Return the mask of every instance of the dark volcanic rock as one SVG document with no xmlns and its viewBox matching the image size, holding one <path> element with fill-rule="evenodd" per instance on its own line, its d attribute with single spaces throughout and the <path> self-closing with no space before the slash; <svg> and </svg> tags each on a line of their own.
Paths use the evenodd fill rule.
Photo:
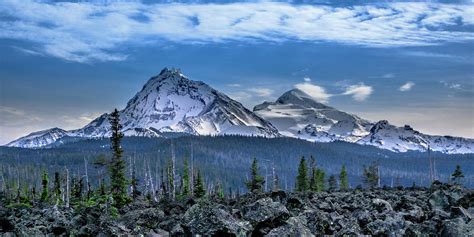
<svg viewBox="0 0 474 237">
<path fill-rule="evenodd" d="M 219 236 L 224 235 L 230 236 L 245 235 L 250 231 L 250 226 L 247 222 L 236 219 L 228 212 L 224 206 L 208 204 L 195 204 L 184 214 L 183 221 L 183 225 L 190 234 L 211 235 Z"/>
<path fill-rule="evenodd" d="M 281 225 L 290 217 L 290 213 L 284 205 L 279 202 L 275 202 L 270 198 L 264 198 L 244 207 L 243 210 L 243 219 L 249 221 L 254 227 L 253 235 L 261 235 L 266 234 L 272 229 L 277 227 Z"/>
<path fill-rule="evenodd" d="M 457 186 L 435 182 L 431 188 L 392 189 L 356 190 L 314 193 L 289 193 L 281 191 L 269 193 L 247 194 L 231 200 L 212 199 L 189 199 L 174 201 L 163 199 L 156 203 L 141 199 L 119 210 L 120 216 L 113 216 L 106 206 L 100 205 L 92 207 L 72 208 L 38 206 L 31 208 L 23 205 L 12 205 L 8 208 L 0 202 L 0 236 L 116 236 L 121 235 L 142 236 L 189 236 L 193 235 L 210 236 L 356 236 L 364 235 L 381 236 L 474 236 L 474 196 L 473 191 Z"/>
</svg>

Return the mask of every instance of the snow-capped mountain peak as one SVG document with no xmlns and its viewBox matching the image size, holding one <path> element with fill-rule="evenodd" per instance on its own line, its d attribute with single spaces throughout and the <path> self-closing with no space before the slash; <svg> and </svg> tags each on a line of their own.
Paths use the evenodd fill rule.
<svg viewBox="0 0 474 237">
<path fill-rule="evenodd" d="M 285 104 L 292 104 L 296 106 L 301 106 L 305 108 L 326 109 L 330 108 L 330 107 L 322 103 L 317 102 L 315 99 L 306 93 L 298 89 L 293 89 L 291 90 L 286 92 L 282 95 L 276 100 L 276 103 Z"/>
<path fill-rule="evenodd" d="M 402 127 L 398 127 L 391 124 L 386 120 L 382 120 L 374 123 L 351 114 L 340 111 L 334 108 L 318 102 L 301 90 L 293 89 L 285 93 L 274 102 L 265 102 L 254 107 L 254 112 L 263 118 L 271 122 L 283 135 L 318 142 L 329 142 L 338 140 L 373 146 L 398 152 L 404 152 L 412 150 L 425 151 L 430 147 L 431 150 L 438 151 L 445 153 L 474 153 L 474 139 L 457 138 L 446 136 L 434 136 L 422 134 L 408 125 Z"/>
<path fill-rule="evenodd" d="M 155 137 L 164 132 L 173 132 L 188 133 L 196 135 L 211 135 L 232 134 L 274 137 L 279 135 L 278 131 L 269 123 L 259 117 L 239 103 L 201 81 L 193 81 L 183 75 L 179 69 L 171 69 L 165 68 L 156 76 L 149 79 L 138 93 L 128 102 L 126 107 L 120 111 L 120 116 L 124 135 L 129 136 L 140 136 Z M 51 144 L 65 136 L 90 138 L 110 136 L 109 114 L 103 114 L 81 129 L 66 131 L 62 130 L 58 131 L 42 131 L 40 136 L 33 134 L 15 141 L 7 145 L 23 147 L 39 147 Z"/>
<path fill-rule="evenodd" d="M 312 141 L 327 141 L 341 140 L 353 142 L 368 134 L 368 130 L 371 126 L 369 122 L 351 114 L 346 113 L 316 101 L 313 97 L 298 89 L 294 89 L 284 93 L 274 102 L 266 102 L 254 107 L 254 112 L 271 122 L 283 135 L 301 138 Z"/>
<path fill-rule="evenodd" d="M 243 105 L 200 81 L 194 81 L 183 75 L 179 69 L 171 69 L 165 68 L 156 76 L 150 78 L 133 98 L 129 100 L 125 108 L 119 112 L 124 134 L 128 136 L 136 136 L 157 137 L 166 132 L 176 132 L 197 135 L 213 135 L 232 134 L 274 137 L 281 135 L 319 142 L 343 141 L 373 146 L 398 152 L 403 152 L 412 150 L 425 151 L 429 148 L 434 151 L 439 151 L 445 153 L 474 153 L 474 140 L 470 139 L 446 136 L 433 136 L 420 133 L 409 126 L 397 127 L 384 120 L 375 123 L 336 109 L 318 101 L 306 93 L 298 89 L 293 89 L 284 93 L 274 102 L 265 102 L 254 107 L 253 112 L 247 109 Z M 35 132 L 11 142 L 7 146 L 31 148 L 43 147 L 61 140 L 65 137 L 93 138 L 110 136 L 109 114 L 105 113 L 82 128 L 68 131 L 56 128 Z"/>
</svg>

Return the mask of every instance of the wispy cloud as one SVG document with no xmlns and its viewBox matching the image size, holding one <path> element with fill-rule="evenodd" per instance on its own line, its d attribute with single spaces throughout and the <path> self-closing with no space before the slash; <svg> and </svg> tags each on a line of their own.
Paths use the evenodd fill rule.
<svg viewBox="0 0 474 237">
<path fill-rule="evenodd" d="M 416 83 L 410 82 L 406 82 L 406 83 L 401 86 L 400 86 L 399 90 L 403 92 L 411 90 L 415 84 Z"/>
<path fill-rule="evenodd" d="M 26 54 L 30 55 L 43 56 L 43 54 L 34 50 L 24 48 L 15 46 L 11 46 L 11 48 L 12 48 Z"/>
<path fill-rule="evenodd" d="M 304 92 L 315 99 L 317 101 L 323 103 L 327 103 L 332 95 L 326 92 L 326 89 L 322 87 L 309 82 L 305 81 L 304 83 L 298 83 L 294 85 L 294 87 Z"/>
<path fill-rule="evenodd" d="M 334 7 L 326 5 L 293 5 L 285 3 L 271 3 L 267 2 L 251 3 L 211 4 L 145 4 L 137 2 L 113 2 L 109 4 L 85 2 L 75 3 L 68 2 L 52 3 L 45 1 L 26 1 L 5 0 L 0 3 L 0 13 L 3 17 L 0 23 L 0 38 L 16 39 L 29 41 L 37 45 L 41 53 L 67 60 L 80 62 L 97 61 L 121 61 L 127 59 L 127 54 L 121 50 L 124 45 L 145 45 L 164 40 L 174 42 L 194 44 L 199 43 L 218 43 L 238 41 L 255 42 L 280 42 L 292 40 L 314 42 L 333 42 L 374 47 L 417 46 L 439 44 L 451 42 L 468 42 L 474 40 L 474 33 L 470 30 L 474 24 L 473 14 L 474 5 L 459 5 L 427 3 L 390 3 L 379 5 L 365 5 L 346 7 Z"/>
<path fill-rule="evenodd" d="M 373 88 L 370 86 L 364 85 L 363 83 L 358 85 L 353 85 L 346 88 L 346 91 L 342 94 L 345 95 L 351 95 L 355 101 L 363 101 L 367 99 L 372 93 L 373 92 Z"/>
<path fill-rule="evenodd" d="M 402 53 L 405 55 L 417 57 L 425 57 L 438 58 L 456 60 L 461 60 L 465 59 L 464 57 L 456 55 L 441 53 L 430 52 L 422 51 L 407 51 Z"/>
<path fill-rule="evenodd" d="M 272 95 L 274 91 L 272 89 L 266 88 L 250 88 L 252 89 L 248 89 L 248 91 L 254 93 L 256 96 L 261 97 L 268 97 Z"/>
<path fill-rule="evenodd" d="M 440 81 L 441 85 L 442 84 L 446 87 L 450 89 L 460 90 L 462 89 L 462 85 L 458 83 L 448 82 L 444 81 Z"/>
<path fill-rule="evenodd" d="M 228 84 L 225 86 L 232 87 L 241 87 L 241 84 L 234 83 L 232 84 Z"/>
</svg>

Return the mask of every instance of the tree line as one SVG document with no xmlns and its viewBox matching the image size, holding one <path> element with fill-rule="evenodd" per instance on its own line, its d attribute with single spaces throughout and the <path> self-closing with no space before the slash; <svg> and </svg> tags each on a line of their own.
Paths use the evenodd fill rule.
<svg viewBox="0 0 474 237">
<path fill-rule="evenodd" d="M 116 213 L 118 209 L 139 198 L 143 197 L 151 201 L 170 200 L 177 200 L 192 197 L 198 198 L 211 197 L 224 199 L 226 197 L 235 197 L 240 195 L 239 190 L 234 191 L 230 187 L 226 192 L 221 182 L 206 183 L 200 170 L 195 167 L 192 159 L 190 164 L 188 159 L 184 159 L 181 172 L 177 171 L 173 140 L 171 140 L 171 158 L 167 165 L 161 169 L 161 179 L 153 180 L 149 164 L 145 164 L 145 174 L 142 180 L 137 177 L 136 172 L 135 159 L 130 160 L 128 170 L 123 155 L 121 125 L 118 111 L 116 109 L 110 116 L 111 132 L 110 145 L 112 152 L 112 158 L 98 157 L 93 164 L 99 168 L 108 169 L 108 176 L 104 175 L 100 178 L 98 186 L 94 189 L 89 181 L 87 173 L 87 161 L 84 162 L 86 172 L 84 176 L 71 175 L 69 170 L 65 167 L 63 172 L 55 172 L 53 181 L 51 186 L 47 171 L 42 171 L 41 192 L 37 191 L 35 186 L 28 189 L 19 185 L 6 190 L 1 191 L 10 204 L 28 206 L 40 204 L 45 205 L 82 206 L 105 205 L 110 206 L 110 211 Z M 327 178 L 325 170 L 318 166 L 314 157 L 310 156 L 309 163 L 303 155 L 300 160 L 297 171 L 294 191 L 299 192 L 346 191 L 350 189 L 346 167 L 342 165 L 338 177 L 331 175 Z M 280 179 L 272 166 L 270 184 L 266 184 L 269 177 L 260 175 L 258 162 L 255 158 L 250 166 L 249 177 L 245 184 L 249 192 L 254 193 L 265 192 L 264 185 L 270 185 L 272 191 L 276 191 L 281 189 Z M 378 165 L 375 161 L 372 165 L 364 166 L 363 173 L 363 182 L 367 188 L 380 187 L 380 170 Z M 451 176 L 451 181 L 455 183 L 461 183 L 464 176 L 459 165 Z M 139 188 L 139 182 L 144 183 L 143 188 Z M 125 175 L 129 172 L 129 178 Z"/>
</svg>

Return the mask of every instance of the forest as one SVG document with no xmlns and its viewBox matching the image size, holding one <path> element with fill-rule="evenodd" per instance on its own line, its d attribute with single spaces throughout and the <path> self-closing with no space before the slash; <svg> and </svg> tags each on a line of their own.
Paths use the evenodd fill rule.
<svg viewBox="0 0 474 237">
<path fill-rule="evenodd" d="M 347 168 L 348 188 L 364 187 L 364 168 L 376 166 L 379 179 L 377 185 L 390 187 L 399 186 L 429 186 L 434 179 L 449 183 L 451 175 L 458 164 L 464 173 L 463 184 L 468 187 L 474 187 L 474 171 L 473 155 L 449 155 L 438 153 L 414 152 L 396 153 L 371 147 L 341 142 L 327 143 L 315 143 L 289 138 L 272 138 L 233 136 L 195 136 L 175 135 L 161 138 L 125 137 L 122 141 L 124 168 L 129 194 L 132 186 L 130 180 L 134 180 L 134 185 L 141 193 L 154 194 L 158 197 L 171 188 L 169 183 L 175 183 L 177 192 L 183 188 L 183 179 L 187 174 L 192 185 L 199 169 L 205 190 L 211 193 L 222 193 L 233 196 L 249 192 L 245 184 L 250 178 L 249 168 L 255 158 L 259 165 L 258 171 L 265 181 L 262 187 L 263 191 L 272 191 L 274 180 L 278 176 L 278 185 L 281 190 L 292 191 L 296 188 L 298 169 L 302 157 L 306 157 L 308 168 L 314 167 L 324 172 L 323 182 L 326 189 L 330 187 L 329 181 L 334 182 L 334 177 L 339 177 L 342 167 Z M 64 194 L 68 183 L 73 193 L 86 194 L 109 187 L 110 179 L 108 163 L 114 155 L 109 138 L 90 140 L 75 140 L 44 149 L 31 149 L 0 147 L 0 190 L 12 199 L 29 196 L 38 199 L 45 179 L 49 180 L 46 189 L 51 191 L 55 189 Z M 340 185 L 340 180 L 336 178 L 336 185 Z M 170 176 L 171 166 L 174 174 Z M 431 173 L 429 166 L 434 166 Z"/>
</svg>

